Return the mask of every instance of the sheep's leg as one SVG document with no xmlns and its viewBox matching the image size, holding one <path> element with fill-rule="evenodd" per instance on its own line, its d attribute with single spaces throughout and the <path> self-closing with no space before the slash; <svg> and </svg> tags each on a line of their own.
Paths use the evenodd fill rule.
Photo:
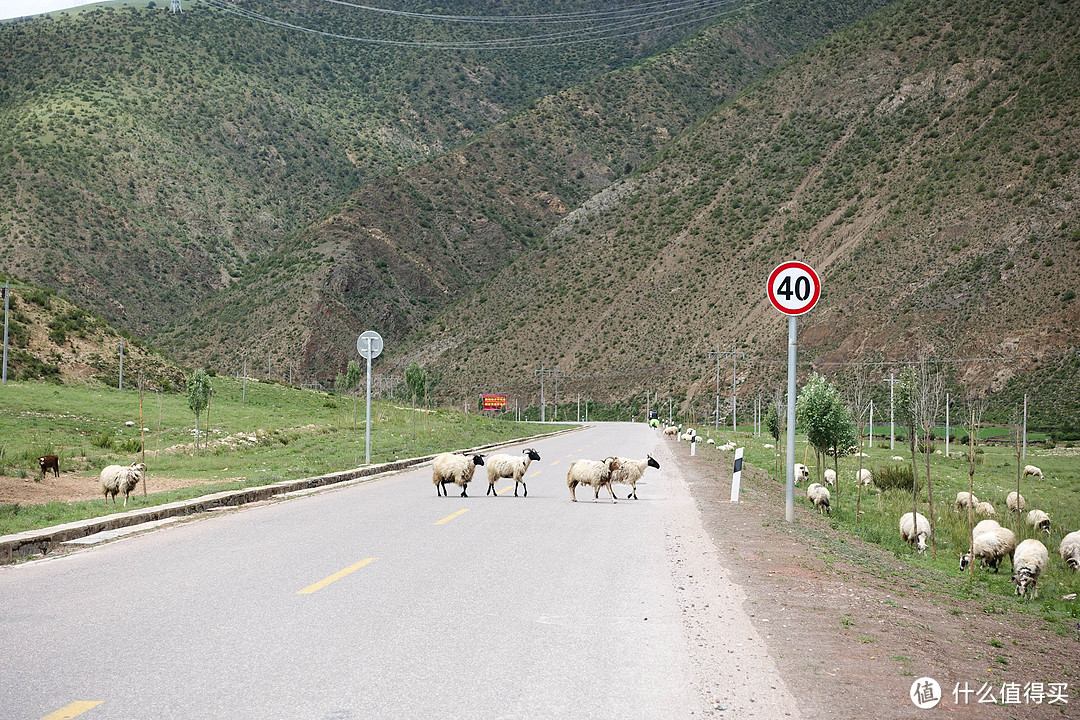
<svg viewBox="0 0 1080 720">
<path fill-rule="evenodd" d="M 571 493 L 572 501 L 572 502 L 576 502 L 576 494 L 575 490 L 576 486 L 577 483 L 573 483 L 569 485 L 569 489 Z"/>
<path fill-rule="evenodd" d="M 446 481 L 442 481 L 436 484 L 437 494 L 439 497 L 448 496 L 445 485 L 446 485 Z"/>
<path fill-rule="evenodd" d="M 522 486 L 524 490 L 523 497 L 527 497 L 527 485 L 522 480 Z M 516 495 L 516 484 L 515 486 L 515 497 Z"/>
<path fill-rule="evenodd" d="M 486 495 L 491 495 L 494 491 L 494 487 L 493 483 L 489 483 L 489 487 L 487 492 Z"/>
<path fill-rule="evenodd" d="M 467 485 L 462 485 L 462 490 L 461 497 L 468 497 L 467 494 Z"/>
<path fill-rule="evenodd" d="M 611 483 L 606 483 L 605 485 L 609 491 L 610 496 L 611 494 L 611 498 L 613 505 L 616 501 L 616 500 Z"/>
</svg>

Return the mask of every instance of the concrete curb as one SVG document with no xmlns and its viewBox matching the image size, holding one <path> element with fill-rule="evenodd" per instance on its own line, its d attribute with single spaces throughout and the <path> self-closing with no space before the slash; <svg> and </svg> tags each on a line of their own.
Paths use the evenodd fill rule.
<svg viewBox="0 0 1080 720">
<path fill-rule="evenodd" d="M 102 532 L 153 522 L 172 517 L 183 516 L 273 499 L 293 492 L 329 487 L 399 471 L 432 462 L 434 454 L 323 475 L 216 493 L 187 500 L 145 508 L 15 534 L 0 536 L 0 565 L 9 564 L 37 555 L 45 555 L 62 543 Z M 462 453 L 476 453 L 556 436 L 581 429 L 578 427 L 455 451 Z"/>
</svg>

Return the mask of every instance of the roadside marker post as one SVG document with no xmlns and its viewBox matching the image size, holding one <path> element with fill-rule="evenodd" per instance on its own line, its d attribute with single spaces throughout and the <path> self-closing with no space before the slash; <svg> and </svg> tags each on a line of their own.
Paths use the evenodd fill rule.
<svg viewBox="0 0 1080 720">
<path fill-rule="evenodd" d="M 738 447 L 735 452 L 735 456 L 732 480 L 730 502 L 738 502 L 741 482 L 741 473 L 743 461 L 744 447 Z"/>
<path fill-rule="evenodd" d="M 809 265 L 796 261 L 788 261 L 777 266 L 770 275 L 767 286 L 767 293 L 770 301 L 777 310 L 788 316 L 788 376 L 786 486 L 785 518 L 788 523 L 794 522 L 794 475 L 796 376 L 797 338 L 797 317 L 811 310 L 820 298 L 821 284 L 819 276 Z"/>
</svg>

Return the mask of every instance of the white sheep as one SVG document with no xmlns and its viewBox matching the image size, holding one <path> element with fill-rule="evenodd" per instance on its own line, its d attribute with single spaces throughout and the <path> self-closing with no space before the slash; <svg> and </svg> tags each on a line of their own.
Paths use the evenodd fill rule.
<svg viewBox="0 0 1080 720">
<path fill-rule="evenodd" d="M 1038 509 L 1033 509 L 1026 515 L 1026 523 L 1035 530 L 1044 530 L 1048 536 L 1051 532 L 1051 517 L 1045 512 Z"/>
<path fill-rule="evenodd" d="M 461 497 L 467 497 L 467 485 L 471 480 L 477 466 L 483 466 L 485 462 L 483 456 L 479 454 L 468 457 L 452 453 L 444 453 L 437 456 L 433 463 L 433 480 L 439 496 L 447 496 L 446 483 L 453 483 L 458 485 L 462 488 Z"/>
<path fill-rule="evenodd" d="M 1022 495 L 1018 495 L 1015 491 L 1009 493 L 1006 499 L 1006 504 L 1009 510 L 1014 513 L 1018 512 L 1022 512 L 1025 510 L 1026 504 L 1025 500 Z"/>
<path fill-rule="evenodd" d="M 809 480 L 809 471 L 806 465 L 799 463 L 794 463 L 794 484 L 797 485 L 803 480 Z"/>
<path fill-rule="evenodd" d="M 999 523 L 996 520 L 988 519 L 981 521 L 975 525 L 972 532 L 972 536 L 975 537 L 984 532 L 1001 527 Z"/>
<path fill-rule="evenodd" d="M 647 467 L 661 468 L 659 464 L 651 455 L 647 455 L 645 459 L 637 460 L 617 456 L 618 468 L 612 471 L 610 478 L 612 484 L 617 483 L 631 486 L 632 490 L 627 499 L 637 499 L 636 490 L 636 483 Z"/>
<path fill-rule="evenodd" d="M 1023 541 L 1017 546 L 1013 556 L 1013 574 L 1012 581 L 1016 586 L 1016 594 L 1022 597 L 1026 596 L 1030 587 L 1032 600 L 1037 599 L 1037 580 L 1047 566 L 1049 557 L 1047 549 L 1038 539 L 1028 539 Z"/>
<path fill-rule="evenodd" d="M 982 501 L 977 503 L 974 509 L 975 516 L 996 517 L 996 510 L 992 504 L 986 501 Z"/>
<path fill-rule="evenodd" d="M 906 513 L 900 519 L 899 524 L 899 528 L 901 539 L 911 544 L 917 544 L 919 554 L 926 550 L 926 541 L 930 536 L 931 532 L 929 523 L 926 517 L 917 513 L 914 523 L 912 519 L 912 513 Z"/>
<path fill-rule="evenodd" d="M 902 456 L 891 456 L 891 460 L 897 462 L 905 462 L 906 459 Z"/>
<path fill-rule="evenodd" d="M 978 498 L 969 492 L 963 491 L 956 494 L 955 504 L 954 505 L 957 512 L 971 508 L 973 508 L 979 504 Z"/>
<path fill-rule="evenodd" d="M 836 471 L 830 468 L 824 470 L 824 476 L 825 484 L 829 486 L 835 485 L 836 481 Z"/>
<path fill-rule="evenodd" d="M 831 513 L 831 495 L 828 489 L 819 483 L 811 483 L 807 489 L 807 497 L 814 505 L 820 514 Z"/>
<path fill-rule="evenodd" d="M 518 496 L 517 487 L 520 482 L 524 489 L 524 497 L 527 497 L 527 486 L 524 479 L 524 475 L 533 460 L 540 461 L 540 454 L 534 448 L 527 448 L 522 450 L 524 457 L 518 457 L 506 454 L 500 454 L 492 455 L 486 458 L 484 464 L 487 469 L 487 475 L 489 483 L 487 494 L 497 494 L 494 488 L 495 482 L 502 478 L 511 478 L 515 479 L 514 496 Z"/>
<path fill-rule="evenodd" d="M 1026 465 L 1023 470 L 1022 477 L 1025 477 L 1029 475 L 1038 477 L 1040 480 L 1044 479 L 1041 469 L 1036 466 L 1032 465 Z"/>
<path fill-rule="evenodd" d="M 706 444 L 713 445 L 715 445 L 715 440 L 711 437 L 706 440 Z"/>
<path fill-rule="evenodd" d="M 572 462 L 569 467 L 567 475 L 567 483 L 571 493 L 572 502 L 576 502 L 576 486 L 580 484 L 593 486 L 595 490 L 593 501 L 597 500 L 600 488 L 606 486 L 614 503 L 616 502 L 614 494 L 611 488 L 611 474 L 620 467 L 616 457 L 607 457 L 603 461 L 587 460 L 583 459 Z"/>
<path fill-rule="evenodd" d="M 1059 551 L 1063 561 L 1073 570 L 1080 570 L 1080 531 L 1075 531 L 1066 535 L 1062 540 L 1059 547 Z"/>
<path fill-rule="evenodd" d="M 103 468 L 100 474 L 100 481 L 107 505 L 110 494 L 115 506 L 117 495 L 122 492 L 125 496 L 124 507 L 126 507 L 130 492 L 135 489 L 143 478 L 147 467 L 142 463 L 135 463 L 130 466 L 110 465 Z"/>
<path fill-rule="evenodd" d="M 733 441 L 729 441 L 721 446 L 717 446 L 717 450 L 725 452 L 733 452 L 736 448 L 736 443 Z"/>
<path fill-rule="evenodd" d="M 960 558 L 960 570 L 966 570 L 973 556 L 981 560 L 984 567 L 990 567 L 996 573 L 1002 560 L 1007 556 L 1012 563 L 1013 554 L 1016 547 L 1016 536 L 1010 529 L 997 526 L 974 534 L 973 548 Z"/>
<path fill-rule="evenodd" d="M 863 468 L 856 473 L 856 484 L 861 484 L 864 486 L 868 486 L 872 484 L 873 478 L 872 473 L 869 469 Z"/>
<path fill-rule="evenodd" d="M 674 426 L 666 426 L 664 429 L 664 435 L 673 437 L 678 435 L 678 428 Z"/>
</svg>

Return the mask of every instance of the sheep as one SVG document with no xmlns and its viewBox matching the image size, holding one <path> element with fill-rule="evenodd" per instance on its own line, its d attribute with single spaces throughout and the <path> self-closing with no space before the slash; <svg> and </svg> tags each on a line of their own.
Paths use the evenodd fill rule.
<svg viewBox="0 0 1080 720">
<path fill-rule="evenodd" d="M 1001 527 L 997 521 L 990 519 L 980 521 L 980 522 L 975 525 L 972 532 L 972 536 L 976 537 L 984 532 Z"/>
<path fill-rule="evenodd" d="M 891 456 L 891 460 L 897 462 L 905 462 L 906 459 L 902 456 Z"/>
<path fill-rule="evenodd" d="M 956 493 L 955 506 L 956 513 L 969 508 L 973 508 L 979 504 L 978 498 L 971 493 L 966 492 L 960 492 Z"/>
<path fill-rule="evenodd" d="M 1032 465 L 1026 465 L 1023 470 L 1022 477 L 1025 477 L 1029 475 L 1038 477 L 1040 480 L 1044 479 L 1041 469 L 1036 466 Z"/>
<path fill-rule="evenodd" d="M 836 481 L 836 474 L 835 470 L 831 469 L 825 469 L 824 474 L 825 484 L 829 486 L 835 485 Z"/>
<path fill-rule="evenodd" d="M 1038 509 L 1034 509 L 1027 513 L 1026 520 L 1027 524 L 1035 530 L 1044 530 L 1048 536 L 1051 532 L 1051 517 L 1045 512 Z"/>
<path fill-rule="evenodd" d="M 829 490 L 819 483 L 813 483 L 807 487 L 807 498 L 812 502 L 820 514 L 831 513 L 831 505 L 830 507 L 831 496 Z"/>
<path fill-rule="evenodd" d="M 715 440 L 711 437 L 706 440 L 706 444 L 713 445 L 715 445 Z"/>
<path fill-rule="evenodd" d="M 1066 535 L 1062 540 L 1059 546 L 1059 551 L 1063 561 L 1073 570 L 1080 570 L 1080 531 L 1075 531 Z"/>
<path fill-rule="evenodd" d="M 485 465 L 484 456 L 477 454 L 469 457 L 452 453 L 442 453 L 436 457 L 433 463 L 433 482 L 437 489 L 437 496 L 447 496 L 446 483 L 454 483 L 462 487 L 461 497 L 467 497 L 467 485 L 471 480 L 477 466 Z"/>
<path fill-rule="evenodd" d="M 54 477 L 59 477 L 59 459 L 57 455 L 50 455 L 52 454 L 38 457 L 39 467 L 42 473 L 42 480 L 45 479 L 48 470 L 52 470 L 54 473 Z"/>
<path fill-rule="evenodd" d="M 616 502 L 614 494 L 611 488 L 611 474 L 620 467 L 617 458 L 609 456 L 602 461 L 588 460 L 576 460 L 570 464 L 567 475 L 567 483 L 571 493 L 572 502 L 576 502 L 576 486 L 580 484 L 593 486 L 595 490 L 594 501 L 598 498 L 600 487 L 606 486 L 611 494 L 612 504 Z"/>
<path fill-rule="evenodd" d="M 527 487 L 524 479 L 524 475 L 532 461 L 541 459 L 539 454 L 533 447 L 521 450 L 526 457 L 520 458 L 506 454 L 498 454 L 490 456 L 482 463 L 486 466 L 489 485 L 487 494 L 497 494 L 494 488 L 495 481 L 502 478 L 511 478 L 515 479 L 514 496 L 518 496 L 517 487 L 520 482 L 524 489 L 524 497 L 527 497 Z"/>
<path fill-rule="evenodd" d="M 734 441 L 730 441 L 722 445 L 717 447 L 718 450 L 725 452 L 730 452 L 736 450 L 736 444 Z"/>
<path fill-rule="evenodd" d="M 116 504 L 116 496 L 123 491 L 125 498 L 123 506 L 126 507 L 130 492 L 135 489 L 143 478 L 147 467 L 142 463 L 135 463 L 130 466 L 110 465 L 103 468 L 100 474 L 100 481 L 107 505 L 110 494 L 112 496 L 114 505 Z"/>
<path fill-rule="evenodd" d="M 1016 586 L 1016 595 L 1022 597 L 1026 596 L 1029 589 L 1031 590 L 1031 600 L 1037 599 L 1037 582 L 1039 577 L 1048 564 L 1048 550 L 1038 539 L 1028 539 L 1023 541 L 1017 546 L 1013 556 L 1013 574 L 1012 581 Z"/>
<path fill-rule="evenodd" d="M 982 501 L 977 503 L 974 509 L 974 514 L 977 516 L 996 517 L 996 511 L 993 505 L 988 502 Z"/>
<path fill-rule="evenodd" d="M 861 484 L 865 486 L 871 485 L 873 480 L 872 472 L 869 469 L 863 468 L 856 473 L 856 484 Z"/>
<path fill-rule="evenodd" d="M 1006 505 L 1011 512 L 1023 512 L 1026 506 L 1026 503 L 1022 495 L 1018 495 L 1015 491 L 1009 493 L 1006 499 Z"/>
<path fill-rule="evenodd" d="M 628 485 L 632 487 L 632 492 L 627 499 L 637 499 L 636 490 L 636 483 L 647 467 L 661 468 L 659 464 L 651 455 L 647 455 L 645 459 L 637 460 L 621 457 L 615 458 L 620 466 L 611 473 L 610 482 Z"/>
<path fill-rule="evenodd" d="M 801 480 L 809 480 L 809 471 L 806 465 L 799 463 L 794 463 L 794 484 L 798 485 Z"/>
<path fill-rule="evenodd" d="M 973 556 L 980 559 L 985 567 L 991 567 L 996 574 L 1002 561 L 1007 555 L 1013 563 L 1013 554 L 1016 547 L 1016 536 L 1010 529 L 997 526 L 981 532 L 974 533 L 973 549 L 960 557 L 960 571 L 966 570 L 971 561 Z"/>
<path fill-rule="evenodd" d="M 677 427 L 673 426 L 668 426 L 664 428 L 664 435 L 673 437 L 678 435 L 678 431 Z"/>
<path fill-rule="evenodd" d="M 911 544 L 917 544 L 919 554 L 926 550 L 926 540 L 930 535 L 930 526 L 928 521 L 924 515 L 916 513 L 914 524 L 912 520 L 912 513 L 906 513 L 900 519 L 899 524 L 899 528 L 901 539 Z"/>
</svg>

